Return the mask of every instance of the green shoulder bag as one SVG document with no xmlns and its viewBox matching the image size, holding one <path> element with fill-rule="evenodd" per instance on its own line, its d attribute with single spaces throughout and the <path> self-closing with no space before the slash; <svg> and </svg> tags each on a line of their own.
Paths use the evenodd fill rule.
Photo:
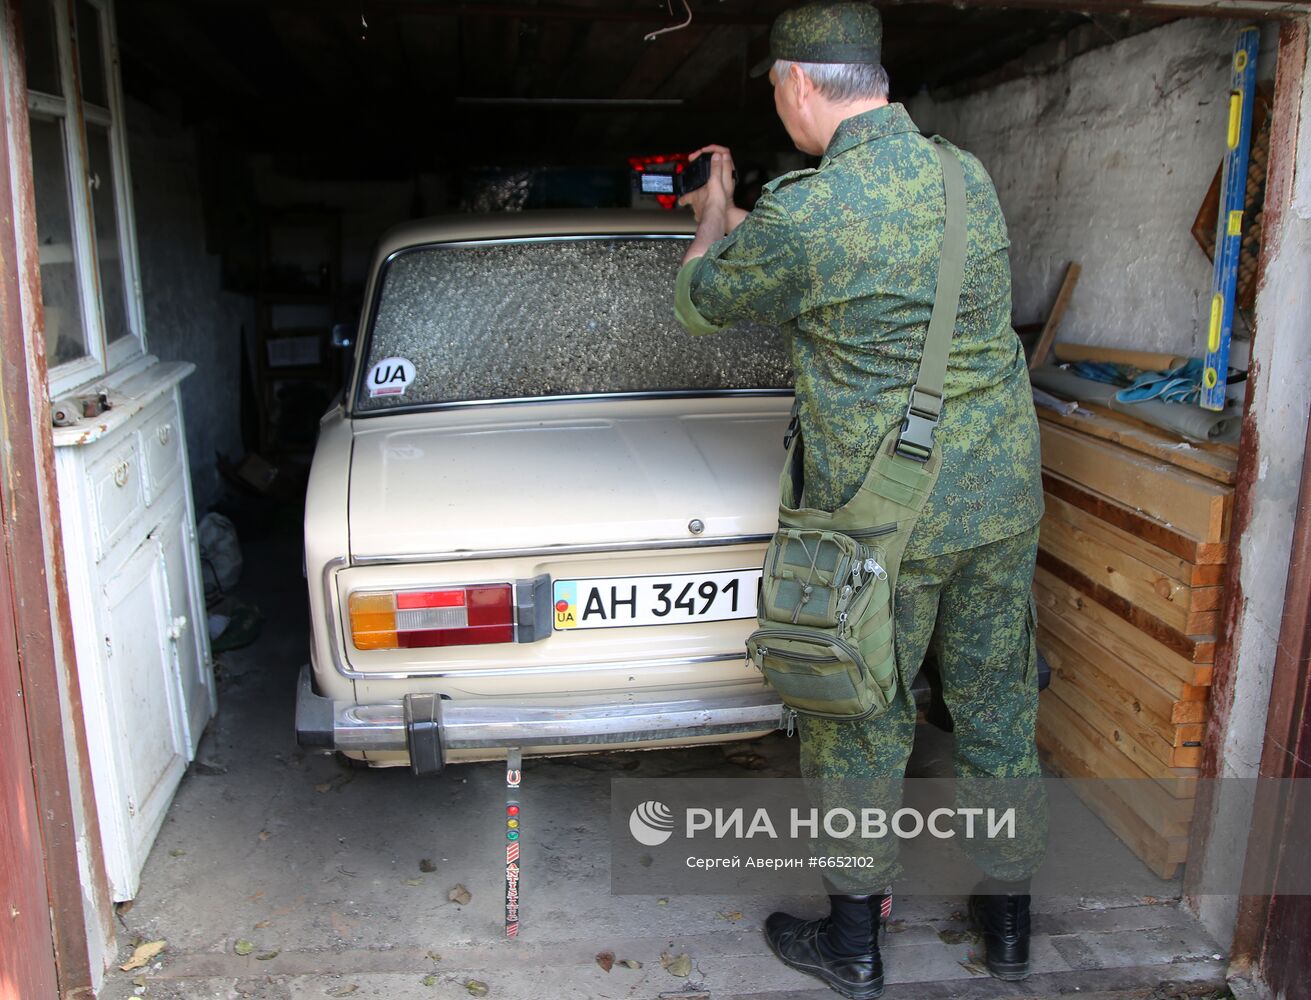
<svg viewBox="0 0 1311 1000">
<path fill-rule="evenodd" d="M 885 437 L 858 492 L 833 513 L 800 506 L 804 445 L 797 428 L 796 408 L 788 434 L 788 452 L 780 482 L 779 527 L 766 550 L 758 607 L 758 627 L 747 639 L 748 655 L 783 701 L 797 713 L 843 721 L 865 720 L 884 711 L 895 696 L 897 681 L 893 605 L 898 570 L 913 527 L 937 479 L 942 458 L 933 438 L 943 405 L 943 386 L 962 284 L 966 245 L 964 171 L 955 152 L 935 137 L 933 144 L 943 168 L 946 216 L 934 301 L 925 348 L 903 422 Z"/>
</svg>

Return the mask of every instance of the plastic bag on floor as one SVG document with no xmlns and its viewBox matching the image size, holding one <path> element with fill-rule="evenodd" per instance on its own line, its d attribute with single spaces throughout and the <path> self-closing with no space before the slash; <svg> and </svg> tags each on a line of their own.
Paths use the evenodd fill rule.
<svg viewBox="0 0 1311 1000">
<path fill-rule="evenodd" d="M 233 522 L 222 514 L 210 512 L 201 519 L 198 526 L 198 538 L 202 567 L 202 574 L 207 601 L 214 597 L 220 596 L 235 586 L 239 579 L 243 562 L 239 540 Z"/>
</svg>

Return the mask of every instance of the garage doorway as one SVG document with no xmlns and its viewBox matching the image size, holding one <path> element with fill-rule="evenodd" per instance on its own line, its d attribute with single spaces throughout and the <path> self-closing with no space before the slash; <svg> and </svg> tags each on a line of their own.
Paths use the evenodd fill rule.
<svg viewBox="0 0 1311 1000">
<path fill-rule="evenodd" d="M 185 942 L 187 959 L 172 967 L 184 992 L 192 981 L 297 973 L 291 959 L 206 964 L 202 952 L 249 942 L 263 954 L 334 947 L 382 950 L 388 939 L 355 889 L 344 843 L 316 842 L 315 853 L 341 863 L 312 871 L 331 891 L 270 901 L 265 887 L 226 902 L 223 927 L 187 910 L 184 885 L 270 879 L 264 864 L 299 872 L 297 853 L 263 846 L 294 836 L 294 816 L 312 816 L 327 829 L 344 820 L 326 805 L 382 816 L 414 793 L 401 774 L 339 771 L 276 738 L 303 654 L 298 505 L 319 416 L 348 370 L 330 334 L 359 313 L 370 244 L 393 222 L 449 211 L 633 206 L 630 159 L 724 140 L 739 152 L 745 198 L 776 173 L 802 164 L 772 114 L 767 87 L 744 73 L 764 52 L 767 27 L 780 5 L 718 4 L 683 29 L 646 42 L 645 33 L 678 23 L 661 9 L 514 5 L 386 4 L 180 4 L 120 0 L 116 8 L 136 192 L 145 314 L 152 352 L 202 363 L 207 376 L 185 385 L 196 502 L 231 518 L 246 549 L 248 573 L 280 584 L 227 595 L 263 616 L 264 637 L 244 651 L 221 656 L 221 710 L 147 866 L 144 898 L 122 917 L 132 933 Z M 1215 115 L 1238 22 L 1180 17 L 1176 11 L 1095 12 L 896 6 L 885 13 L 893 91 L 920 124 L 978 153 L 992 172 L 1012 227 L 1016 325 L 1041 325 L 1073 260 L 1084 268 L 1062 328 L 1073 343 L 1132 346 L 1168 357 L 1191 353 L 1206 307 L 1210 268 L 1189 230 L 1218 162 Z M 1160 934 L 1162 948 L 1148 957 L 1107 948 L 1082 969 L 1058 947 L 1051 974 L 1087 972 L 1090 987 L 1136 985 L 1108 970 L 1163 966 L 1186 956 L 1202 985 L 1222 979 L 1224 948 L 1173 907 L 1102 899 L 1093 918 L 1078 904 L 1050 918 L 1071 937 L 1100 920 L 1109 935 Z M 1162 684 L 1168 759 L 1116 750 L 1135 767 L 1162 765 L 1183 785 L 1202 765 L 1210 649 L 1189 678 Z M 420 864 L 451 862 L 398 849 L 406 833 L 381 831 L 400 886 L 425 899 L 418 909 L 377 902 L 391 933 L 419 921 L 443 922 L 451 911 Z M 1076 727 L 1094 717 L 1079 746 L 1057 748 L 1084 763 L 1117 724 L 1111 706 L 1085 703 L 1070 685 L 1054 693 L 1053 717 Z M 443 777 L 434 799 L 454 811 L 494 788 L 493 769 Z M 1137 856 L 1173 879 L 1190 846 L 1187 833 L 1138 846 Z M 592 764 L 542 764 L 565 794 L 595 806 Z M 1220 591 L 1196 598 L 1216 602 L 1172 630 L 1183 637 L 1219 633 Z M 1202 449 L 1221 478 L 1183 469 L 1225 487 L 1237 483 L 1238 451 Z M 403 824 L 416 846 L 449 812 L 416 810 Z M 1140 816 L 1112 802 L 1102 818 L 1128 841 Z M 943 944 L 958 931 L 949 911 L 916 915 Z M 410 976 L 418 943 L 399 970 L 372 956 L 362 973 Z M 1272 84 L 1278 29 L 1263 31 L 1263 80 Z M 732 948 L 740 911 L 724 900 L 724 947 Z M 787 743 L 756 753 L 765 766 L 786 768 Z M 745 767 L 730 756 L 665 767 Z M 1081 585 L 1049 569 L 1053 598 Z M 569 899 L 565 850 L 558 852 L 560 898 Z M 244 830 L 227 838 L 212 819 L 222 813 Z M 243 747 L 259 748 L 263 769 L 239 761 Z M 474 904 L 468 934 L 490 917 Z M 247 809 L 257 797 L 291 811 Z M 493 960 L 470 953 L 471 977 Z M 601 914 L 615 902 L 586 897 Z M 1191 814 L 1172 793 L 1165 807 Z M 205 313 L 200 328 L 177 319 Z M 369 836 L 361 825 L 345 841 Z"/>
</svg>

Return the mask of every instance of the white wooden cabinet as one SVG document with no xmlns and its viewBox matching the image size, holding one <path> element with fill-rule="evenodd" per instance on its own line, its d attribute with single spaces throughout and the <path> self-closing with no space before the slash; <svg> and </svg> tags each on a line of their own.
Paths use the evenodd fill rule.
<svg viewBox="0 0 1311 1000">
<path fill-rule="evenodd" d="M 54 431 L 60 513 L 78 672 L 105 861 L 115 901 L 135 897 L 140 871 L 179 782 L 216 705 L 178 384 L 195 368 L 187 363 L 153 363 L 108 390 L 113 409 Z"/>
</svg>

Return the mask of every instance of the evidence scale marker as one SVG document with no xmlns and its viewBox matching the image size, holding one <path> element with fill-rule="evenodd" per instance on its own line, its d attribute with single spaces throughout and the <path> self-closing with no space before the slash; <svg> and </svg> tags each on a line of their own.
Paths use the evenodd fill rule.
<svg viewBox="0 0 1311 1000">
<path fill-rule="evenodd" d="M 518 936 L 519 926 L 520 893 L 521 809 L 519 798 L 519 789 L 522 778 L 522 755 L 520 749 L 512 748 L 508 751 L 506 778 L 507 792 L 505 816 L 505 932 L 507 937 L 513 938 Z"/>
</svg>

